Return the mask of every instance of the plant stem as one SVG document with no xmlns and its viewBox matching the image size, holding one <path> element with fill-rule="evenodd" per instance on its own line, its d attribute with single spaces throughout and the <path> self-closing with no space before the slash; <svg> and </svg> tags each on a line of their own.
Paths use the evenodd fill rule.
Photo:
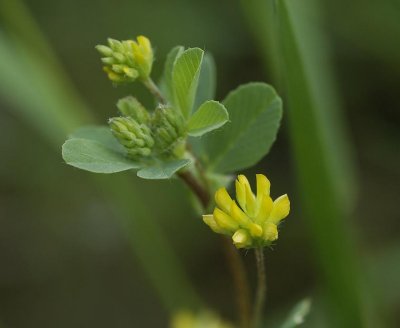
<svg viewBox="0 0 400 328">
<path fill-rule="evenodd" d="M 259 327 L 265 300 L 266 288 L 266 280 L 265 269 L 264 256 L 262 247 L 260 247 L 255 249 L 255 254 L 257 269 L 257 273 L 258 283 L 256 293 L 253 322 L 253 327 L 255 328 Z"/>
<path fill-rule="evenodd" d="M 250 291 L 248 283 L 247 276 L 244 265 L 243 266 L 243 261 L 237 249 L 235 248 L 230 240 L 224 237 L 222 239 L 224 246 L 225 254 L 229 264 L 232 275 L 233 281 L 235 288 L 236 300 L 236 304 L 239 314 L 240 328 L 249 328 L 251 323 L 250 314 L 251 310 Z"/>
<path fill-rule="evenodd" d="M 179 177 L 183 180 L 194 193 L 197 197 L 205 210 L 208 206 L 210 201 L 210 195 L 207 189 L 204 188 L 190 171 L 185 170 L 177 173 Z"/>
<path fill-rule="evenodd" d="M 143 80 L 143 83 L 146 87 L 158 101 L 162 104 L 167 104 L 167 100 L 165 98 L 162 94 L 160 90 L 154 82 L 149 76 L 146 80 Z"/>
</svg>

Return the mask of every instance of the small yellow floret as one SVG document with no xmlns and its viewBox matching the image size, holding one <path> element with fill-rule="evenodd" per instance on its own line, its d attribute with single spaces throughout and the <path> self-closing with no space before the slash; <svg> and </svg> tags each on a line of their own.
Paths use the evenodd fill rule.
<svg viewBox="0 0 400 328">
<path fill-rule="evenodd" d="M 290 209 L 290 201 L 286 194 L 277 198 L 274 202 L 270 196 L 270 183 L 266 176 L 258 173 L 256 177 L 257 183 L 257 196 L 253 193 L 248 180 L 244 175 L 239 175 L 235 183 L 237 204 L 229 195 L 225 188 L 218 189 L 215 195 L 216 207 L 212 215 L 203 215 L 204 222 L 215 232 L 232 236 L 233 242 L 237 248 L 250 248 L 270 245 L 274 241 L 278 239 L 278 226 L 281 220 L 288 216 Z"/>
</svg>

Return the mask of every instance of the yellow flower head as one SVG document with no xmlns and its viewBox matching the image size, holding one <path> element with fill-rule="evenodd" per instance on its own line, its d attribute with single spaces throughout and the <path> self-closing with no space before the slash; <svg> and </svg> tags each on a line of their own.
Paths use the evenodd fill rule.
<svg viewBox="0 0 400 328">
<path fill-rule="evenodd" d="M 288 216 L 290 209 L 290 201 L 286 194 L 279 197 L 274 201 L 270 198 L 270 183 L 266 176 L 260 174 L 256 174 L 257 186 L 257 195 L 253 193 L 250 185 L 247 179 L 244 175 L 239 175 L 235 181 L 236 193 L 236 201 L 232 199 L 225 188 L 218 189 L 215 194 L 216 206 L 212 215 L 203 215 L 203 220 L 214 232 L 227 235 L 232 237 L 233 242 L 237 248 L 251 248 L 270 245 L 274 241 L 278 239 L 278 226 L 281 220 Z"/>
<path fill-rule="evenodd" d="M 137 41 L 129 40 L 120 41 L 112 39 L 108 39 L 108 46 L 102 45 L 95 46 L 96 48 L 103 57 L 101 59 L 104 65 L 103 68 L 110 80 L 116 83 L 126 83 L 135 81 L 138 78 L 144 80 L 148 78 L 151 72 L 153 61 L 153 51 L 149 39 L 143 36 L 138 36 Z"/>
</svg>

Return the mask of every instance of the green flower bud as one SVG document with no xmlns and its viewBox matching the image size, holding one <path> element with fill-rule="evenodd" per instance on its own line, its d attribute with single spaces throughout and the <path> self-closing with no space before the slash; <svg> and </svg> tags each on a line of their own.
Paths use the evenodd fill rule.
<svg viewBox="0 0 400 328">
<path fill-rule="evenodd" d="M 97 45 L 96 48 L 102 56 L 101 60 L 104 65 L 103 69 L 107 74 L 110 80 L 116 83 L 127 83 L 135 81 L 138 77 L 143 80 L 147 80 L 151 72 L 153 60 L 153 52 L 150 41 L 145 36 L 139 36 L 136 41 L 130 40 L 120 41 L 108 38 L 108 46 L 102 45 Z"/>
<path fill-rule="evenodd" d="M 153 114 L 153 132 L 155 140 L 155 146 L 158 152 L 169 156 L 180 157 L 184 154 L 184 149 L 181 145 L 185 143 L 186 130 L 185 132 L 185 123 L 184 119 L 180 113 L 172 108 L 158 107 Z"/>
<path fill-rule="evenodd" d="M 144 157 L 150 156 L 154 145 L 154 140 L 151 134 L 150 128 L 145 124 L 139 123 L 130 117 L 116 117 L 109 120 L 110 127 L 113 134 L 117 139 L 126 149 L 129 156 L 133 158 Z"/>
<path fill-rule="evenodd" d="M 119 100 L 117 104 L 117 107 L 122 115 L 124 116 L 133 118 L 136 122 L 145 124 L 149 123 L 150 117 L 150 116 L 148 112 L 142 104 L 135 98 L 131 96 L 129 96 Z"/>
</svg>

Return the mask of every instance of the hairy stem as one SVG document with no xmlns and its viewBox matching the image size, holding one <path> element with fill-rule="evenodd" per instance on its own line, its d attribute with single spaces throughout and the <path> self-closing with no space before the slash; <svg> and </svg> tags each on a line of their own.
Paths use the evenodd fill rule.
<svg viewBox="0 0 400 328">
<path fill-rule="evenodd" d="M 167 104 L 167 101 L 158 87 L 150 77 L 147 78 L 147 79 L 142 82 L 151 93 L 160 103 L 164 105 Z"/>
<path fill-rule="evenodd" d="M 254 310 L 253 325 L 254 328 L 259 327 L 265 300 L 266 288 L 266 280 L 265 267 L 263 249 L 260 247 L 255 249 L 255 254 L 257 269 L 257 276 L 258 280 L 256 294 Z"/>
</svg>

